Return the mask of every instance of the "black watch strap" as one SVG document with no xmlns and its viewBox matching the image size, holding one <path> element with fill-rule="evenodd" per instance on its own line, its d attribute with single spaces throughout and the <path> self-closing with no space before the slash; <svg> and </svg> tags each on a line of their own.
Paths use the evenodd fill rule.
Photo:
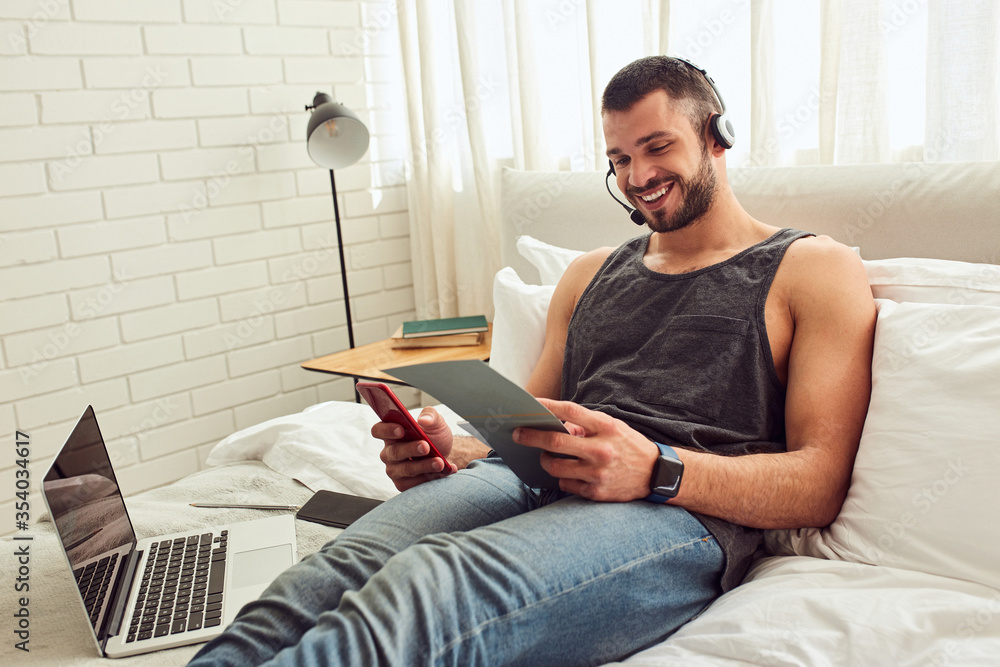
<svg viewBox="0 0 1000 667">
<path fill-rule="evenodd" d="M 674 450 L 668 445 L 654 442 L 660 451 L 660 456 L 655 464 L 650 486 L 650 493 L 644 500 L 661 504 L 676 496 L 678 492 L 683 473 L 684 466 Z"/>
</svg>

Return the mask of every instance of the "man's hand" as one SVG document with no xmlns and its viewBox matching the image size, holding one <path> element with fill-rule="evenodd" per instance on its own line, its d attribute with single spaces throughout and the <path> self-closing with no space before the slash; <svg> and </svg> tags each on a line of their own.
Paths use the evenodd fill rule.
<svg viewBox="0 0 1000 667">
<path fill-rule="evenodd" d="M 650 481 L 659 450 L 655 444 L 620 420 L 570 402 L 538 398 L 540 402 L 565 423 L 571 435 L 527 429 L 515 429 L 514 442 L 527 446 L 543 449 L 541 464 L 548 473 L 560 479 L 561 490 L 592 500 L 614 502 L 623 502 L 647 497 L 650 491 Z M 570 459 L 553 456 L 552 453 L 569 455 L 577 458 Z"/>
<path fill-rule="evenodd" d="M 403 491 L 426 481 L 439 478 L 457 471 L 458 467 L 452 462 L 436 457 L 428 457 L 430 446 L 426 441 L 401 441 L 404 431 L 400 425 L 389 422 L 378 422 L 371 428 L 371 434 L 385 443 L 379 457 L 385 465 L 386 472 L 398 490 Z M 447 458 L 451 454 L 454 441 L 451 430 L 439 413 L 431 407 L 425 407 L 417 418 L 417 422 L 441 454 Z"/>
</svg>

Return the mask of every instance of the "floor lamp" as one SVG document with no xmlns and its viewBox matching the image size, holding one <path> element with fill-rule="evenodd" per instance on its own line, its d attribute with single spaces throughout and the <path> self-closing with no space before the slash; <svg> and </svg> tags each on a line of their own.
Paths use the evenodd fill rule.
<svg viewBox="0 0 1000 667">
<path fill-rule="evenodd" d="M 318 91 L 311 104 L 304 108 L 312 111 L 307 130 L 307 147 L 310 158 L 318 165 L 329 170 L 333 201 L 349 342 L 350 348 L 355 347 L 340 216 L 334 170 L 355 164 L 365 153 L 369 145 L 369 131 L 357 115 L 341 104 L 334 102 L 330 96 Z"/>
</svg>

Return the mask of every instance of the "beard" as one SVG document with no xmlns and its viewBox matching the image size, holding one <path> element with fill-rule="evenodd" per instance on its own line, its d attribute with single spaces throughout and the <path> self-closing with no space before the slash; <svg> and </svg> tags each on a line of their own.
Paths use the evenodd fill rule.
<svg viewBox="0 0 1000 667">
<path fill-rule="evenodd" d="M 683 198 L 678 207 L 670 214 L 663 208 L 649 212 L 637 207 L 651 230 L 660 233 L 680 230 L 690 225 L 702 217 L 709 209 L 714 199 L 718 183 L 716 174 L 706 148 L 703 154 L 697 173 L 690 179 L 685 179 L 676 174 L 672 174 L 656 182 L 645 185 L 641 190 L 647 190 L 671 182 L 679 189 Z M 635 193 L 638 189 L 629 188 L 628 196 L 635 206 L 637 197 Z"/>
</svg>

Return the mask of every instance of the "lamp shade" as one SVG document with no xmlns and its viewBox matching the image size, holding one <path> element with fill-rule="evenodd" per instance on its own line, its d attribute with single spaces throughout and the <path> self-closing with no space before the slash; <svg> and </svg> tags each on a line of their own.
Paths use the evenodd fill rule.
<svg viewBox="0 0 1000 667">
<path fill-rule="evenodd" d="M 307 149 L 312 160 L 320 166 L 329 169 L 338 169 L 355 163 L 364 155 L 369 145 L 369 131 L 357 115 L 343 105 L 332 101 L 329 95 L 317 92 L 313 101 L 313 111 L 307 127 Z"/>
</svg>

